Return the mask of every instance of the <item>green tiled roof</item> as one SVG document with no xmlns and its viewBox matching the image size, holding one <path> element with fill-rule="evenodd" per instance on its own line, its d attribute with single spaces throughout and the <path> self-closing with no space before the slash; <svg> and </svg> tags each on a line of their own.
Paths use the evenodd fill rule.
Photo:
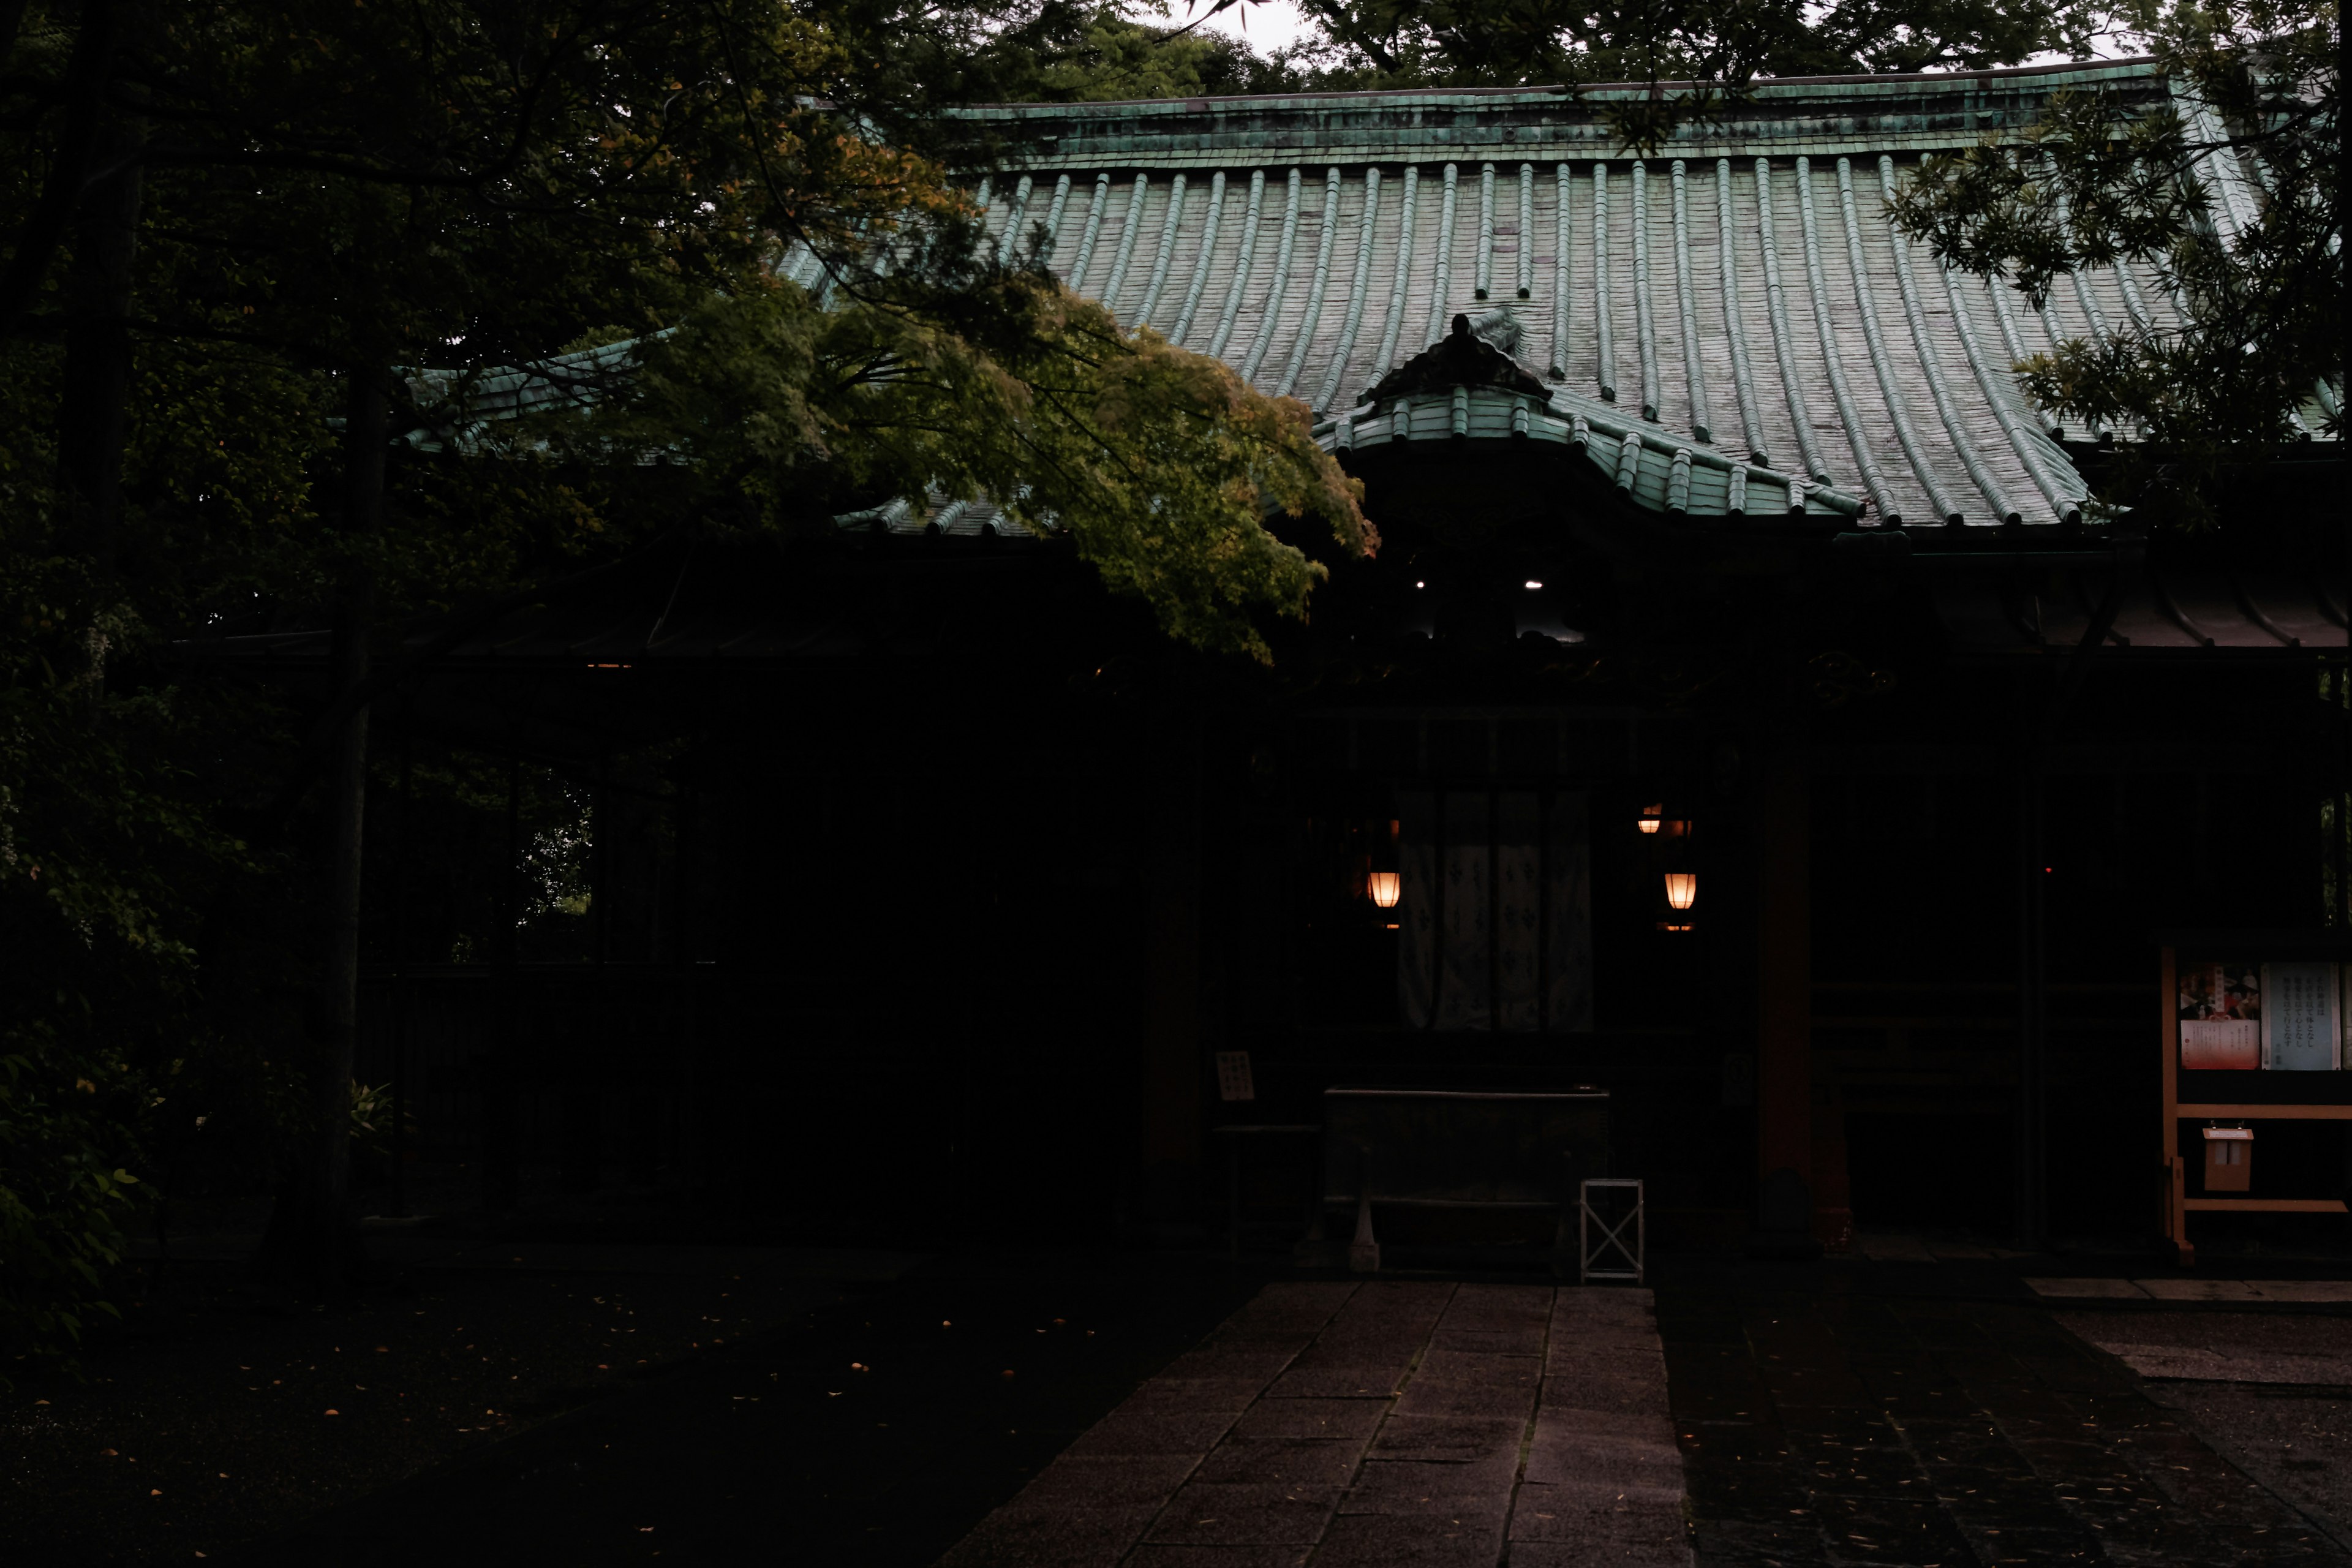
<svg viewBox="0 0 2352 1568">
<path fill-rule="evenodd" d="M 1702 514 L 1862 510 L 1867 521 L 2048 524 L 2077 517 L 2086 490 L 2059 437 L 2023 400 L 2010 366 L 2026 355 L 2121 321 L 2159 327 L 2179 320 L 2152 270 L 2098 268 L 2036 313 L 2005 290 L 1949 274 L 1889 227 L 1886 203 L 1921 155 L 2028 125 L 2059 88 L 2099 83 L 2162 99 L 2167 88 L 2145 60 L 2003 71 L 1773 81 L 1713 124 L 1686 127 L 1652 156 L 1627 157 L 1593 102 L 1645 89 L 1413 91 L 985 107 L 963 112 L 1001 128 L 1025 161 L 974 180 L 1000 247 L 1042 225 L 1049 264 L 1076 289 L 1188 347 L 1223 357 L 1262 391 L 1307 400 L 1337 447 L 1457 437 L 1452 412 L 1361 407 L 1365 388 L 1439 338 L 1455 313 L 1477 314 L 1560 394 L 1517 434 L 1580 447 L 1643 506 Z M 1466 440 L 1510 437 L 1496 393 L 1471 398 Z M 966 530 L 994 524 L 986 508 L 953 519 Z M 921 528 L 926 513 L 913 508 L 893 526 Z"/>
</svg>

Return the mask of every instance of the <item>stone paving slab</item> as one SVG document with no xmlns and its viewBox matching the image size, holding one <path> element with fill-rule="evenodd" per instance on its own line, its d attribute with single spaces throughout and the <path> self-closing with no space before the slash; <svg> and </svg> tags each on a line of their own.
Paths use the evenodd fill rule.
<svg viewBox="0 0 2352 1568">
<path fill-rule="evenodd" d="M 1854 1247 L 1873 1262 L 1911 1262 L 1928 1264 L 1936 1261 L 1935 1256 L 1915 1237 L 1857 1233 L 1853 1239 Z"/>
<path fill-rule="evenodd" d="M 987 1518 L 941 1560 L 943 1568 L 1689 1568 L 1682 1462 L 1667 1403 L 1665 1365 L 1646 1290 L 1379 1281 L 1270 1287 L 1077 1439 L 1015 1499 Z"/>
<path fill-rule="evenodd" d="M 2113 1279 L 2068 1279 L 2028 1278 L 2023 1282 L 2039 1296 L 2054 1299 L 2112 1299 L 2149 1300 L 2149 1295 L 2132 1280 Z"/>
<path fill-rule="evenodd" d="M 2194 1278 L 2148 1279 L 2135 1281 L 2149 1297 L 2158 1300 L 2195 1301 L 2233 1301 L 2260 1300 L 2260 1294 L 2247 1281 L 2233 1279 Z"/>
<path fill-rule="evenodd" d="M 2208 1279 L 2161 1278 L 2143 1279 L 2029 1278 L 2024 1281 L 2038 1296 L 2063 1300 L 2147 1300 L 2220 1303 L 2263 1301 L 2315 1304 L 2352 1303 L 2352 1280 L 2247 1280 Z"/>
<path fill-rule="evenodd" d="M 2336 1314 L 2162 1313 L 2158 1314 L 2084 1310 L 2058 1314 L 2058 1321 L 2081 1339 L 2118 1358 L 2143 1378 L 2331 1388 L 2352 1386 L 2352 1322 Z"/>
<path fill-rule="evenodd" d="M 2352 1303 L 2352 1280 L 2302 1280 L 2287 1281 L 2256 1280 L 2249 1282 L 2263 1300 L 2313 1304 Z"/>
<path fill-rule="evenodd" d="M 2192 1348 L 2118 1341 L 2101 1344 L 2140 1375 L 2148 1378 L 2263 1384 L 2336 1386 L 2352 1385 L 2352 1359 L 2273 1352 L 2234 1352 L 2209 1348 Z"/>
</svg>

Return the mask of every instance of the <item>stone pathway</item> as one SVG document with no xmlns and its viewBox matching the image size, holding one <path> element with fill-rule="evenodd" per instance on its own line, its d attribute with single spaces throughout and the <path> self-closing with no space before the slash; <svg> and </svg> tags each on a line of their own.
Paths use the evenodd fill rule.
<svg viewBox="0 0 2352 1568">
<path fill-rule="evenodd" d="M 1102 1420 L 947 1555 L 940 1568 L 1686 1568 L 1683 1467 L 1666 1405 L 1665 1364 L 1645 1290 L 1412 1282 L 1275 1284 Z"/>
</svg>

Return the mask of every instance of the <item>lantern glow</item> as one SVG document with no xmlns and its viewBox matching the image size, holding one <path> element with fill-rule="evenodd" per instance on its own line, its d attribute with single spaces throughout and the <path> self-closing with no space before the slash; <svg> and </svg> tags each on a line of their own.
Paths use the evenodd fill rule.
<svg viewBox="0 0 2352 1568">
<path fill-rule="evenodd" d="M 1401 876 L 1396 871 L 1372 871 L 1367 876 L 1367 890 L 1374 904 L 1383 910 L 1396 908 L 1401 897 Z"/>
<path fill-rule="evenodd" d="M 1637 821 L 1637 829 L 1644 835 L 1654 835 L 1659 831 L 1663 816 L 1663 804 L 1645 806 Z"/>
<path fill-rule="evenodd" d="M 1675 910 L 1687 910 L 1695 904 L 1696 887 L 1696 873 L 1681 872 L 1669 872 L 1664 874 L 1664 885 L 1668 902 Z"/>
</svg>

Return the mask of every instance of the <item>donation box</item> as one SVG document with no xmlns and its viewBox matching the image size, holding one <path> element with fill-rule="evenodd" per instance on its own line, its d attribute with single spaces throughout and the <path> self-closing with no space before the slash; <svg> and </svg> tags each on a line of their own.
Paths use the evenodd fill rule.
<svg viewBox="0 0 2352 1568">
<path fill-rule="evenodd" d="M 2230 1128 L 2208 1126 L 2202 1130 L 2204 1155 L 2203 1183 L 2206 1193 L 2249 1191 L 2253 1130 L 2244 1127 Z"/>
</svg>

